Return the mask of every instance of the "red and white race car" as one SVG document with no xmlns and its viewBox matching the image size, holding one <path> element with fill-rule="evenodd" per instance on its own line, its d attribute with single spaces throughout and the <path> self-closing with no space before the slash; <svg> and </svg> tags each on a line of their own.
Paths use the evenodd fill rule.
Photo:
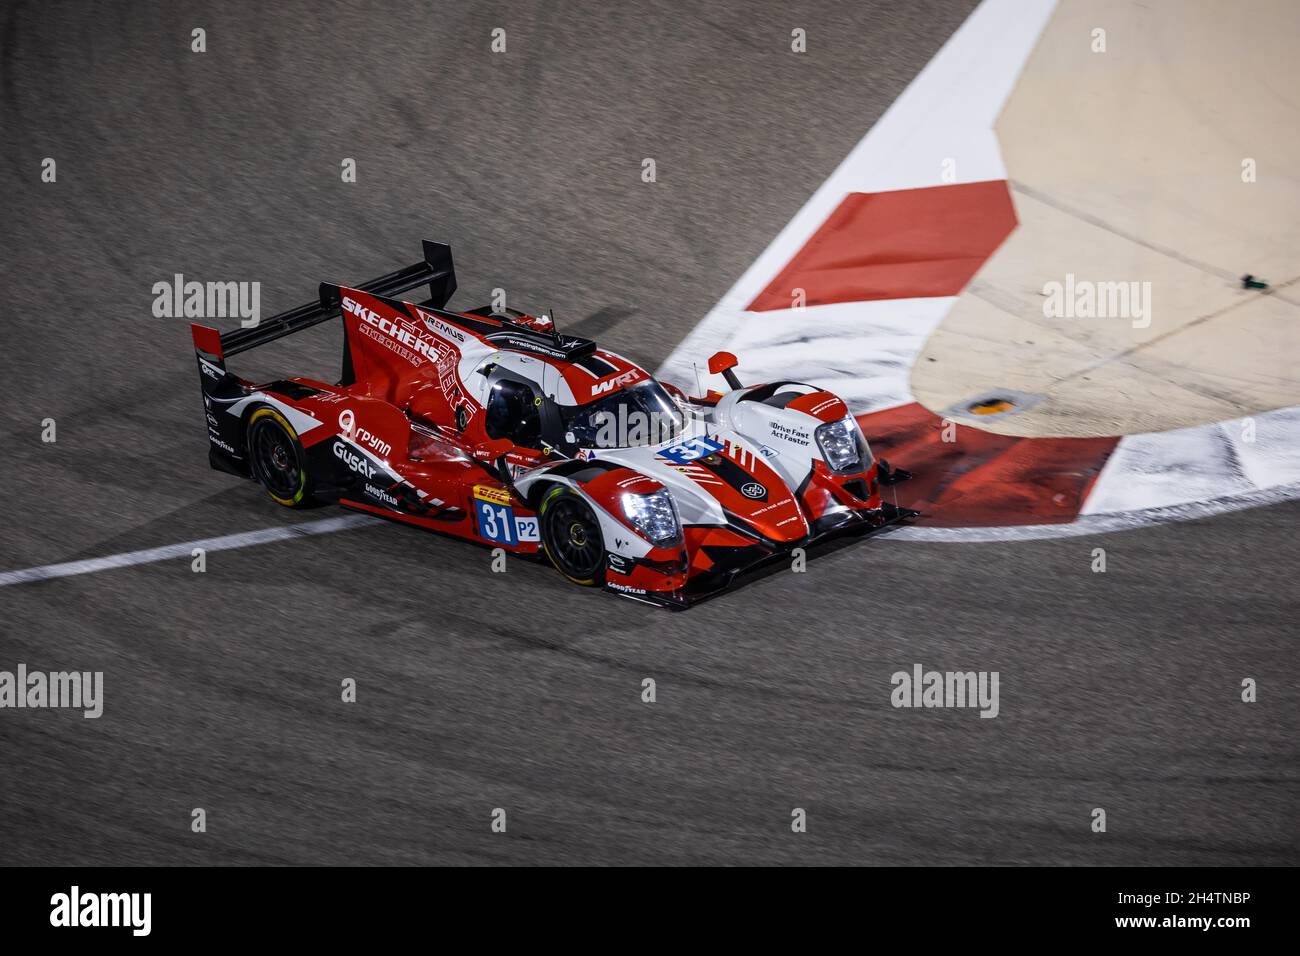
<svg viewBox="0 0 1300 956">
<path fill-rule="evenodd" d="M 424 242 L 425 261 L 352 288 L 322 284 L 316 301 L 231 333 L 192 325 L 207 416 L 211 466 L 260 481 L 273 500 L 287 507 L 327 501 L 527 555 L 543 552 L 569 581 L 677 608 L 727 587 L 738 573 L 840 531 L 874 529 L 916 513 L 882 500 L 880 486 L 908 476 L 873 460 L 866 440 L 841 399 L 812 385 L 781 381 L 742 388 L 729 353 L 714 354 L 708 369 L 725 377 L 732 391 L 692 398 L 589 339 L 559 334 L 549 317 L 481 308 L 459 313 L 445 308 L 457 285 L 448 245 Z M 335 384 L 298 377 L 257 384 L 227 371 L 228 357 L 339 316 L 346 326 L 342 376 Z M 412 303 L 394 297 L 425 284 L 430 298 Z"/>
</svg>

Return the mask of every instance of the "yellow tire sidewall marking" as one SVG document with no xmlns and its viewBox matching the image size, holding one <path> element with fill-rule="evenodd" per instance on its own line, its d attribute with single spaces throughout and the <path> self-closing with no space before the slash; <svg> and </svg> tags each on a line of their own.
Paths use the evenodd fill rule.
<svg viewBox="0 0 1300 956">
<path fill-rule="evenodd" d="M 248 428 L 250 432 L 257 421 L 264 417 L 269 417 L 280 425 L 299 448 L 301 447 L 299 437 L 286 418 L 275 409 L 270 407 L 262 407 L 255 411 L 249 420 Z M 293 507 L 300 503 L 304 496 L 306 488 L 306 474 L 300 464 L 298 489 L 293 498 L 281 498 L 266 488 L 267 494 L 277 503 L 287 507 Z"/>
<path fill-rule="evenodd" d="M 595 579 L 580 579 L 572 577 L 562 569 L 551 552 L 545 534 L 541 534 L 543 548 L 555 569 L 564 577 L 571 582 L 583 586 L 595 586 Z M 538 511 L 539 525 L 552 498 L 560 496 L 568 490 L 565 485 L 557 485 L 554 489 L 548 491 L 542 500 Z"/>
</svg>

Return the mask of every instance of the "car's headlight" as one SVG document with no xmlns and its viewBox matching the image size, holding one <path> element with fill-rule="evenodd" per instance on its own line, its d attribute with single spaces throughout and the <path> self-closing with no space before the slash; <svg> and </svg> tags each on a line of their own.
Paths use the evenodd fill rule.
<svg viewBox="0 0 1300 956">
<path fill-rule="evenodd" d="M 622 504 L 625 515 L 634 527 L 646 538 L 657 547 L 670 547 L 681 543 L 681 526 L 671 497 L 665 489 L 648 494 L 625 493 L 622 498 Z"/>
<path fill-rule="evenodd" d="M 850 415 L 842 419 L 821 425 L 815 431 L 815 437 L 824 458 L 833 472 L 840 474 L 851 474 L 865 471 L 871 460 L 871 453 L 861 430 Z"/>
</svg>

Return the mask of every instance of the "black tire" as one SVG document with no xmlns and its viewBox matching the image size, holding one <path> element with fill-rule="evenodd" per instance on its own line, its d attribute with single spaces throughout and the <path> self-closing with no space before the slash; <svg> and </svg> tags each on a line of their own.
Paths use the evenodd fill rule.
<svg viewBox="0 0 1300 956">
<path fill-rule="evenodd" d="M 563 485 L 556 485 L 545 493 L 539 508 L 540 534 L 545 552 L 558 571 L 573 583 L 584 586 L 598 586 L 604 583 L 606 555 L 599 523 L 594 512 L 580 494 Z"/>
<path fill-rule="evenodd" d="M 250 417 L 247 428 L 247 446 L 252 473 L 273 501 L 285 507 L 307 507 L 313 503 L 312 483 L 306 469 L 305 454 L 297 435 L 288 421 L 274 408 L 263 406 L 255 410 Z"/>
</svg>

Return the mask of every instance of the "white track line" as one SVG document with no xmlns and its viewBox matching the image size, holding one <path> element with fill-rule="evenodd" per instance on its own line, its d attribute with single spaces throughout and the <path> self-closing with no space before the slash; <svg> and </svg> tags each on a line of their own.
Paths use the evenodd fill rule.
<svg viewBox="0 0 1300 956">
<path fill-rule="evenodd" d="M 202 549 L 206 552 L 227 550 L 315 535 L 326 534 L 375 523 L 381 520 L 370 516 L 351 514 L 332 518 L 168 545 L 155 548 L 0 573 L 0 587 L 17 584 L 65 577 L 191 556 L 194 549 Z"/>
<path fill-rule="evenodd" d="M 1129 530 L 1154 522 L 1185 521 L 1281 502 L 1300 495 L 1300 484 L 1203 502 L 1118 515 L 1088 515 L 1069 525 L 1047 525 L 976 528 L 930 528 L 912 525 L 898 526 L 880 534 L 878 540 L 950 543 L 1016 541 L 1082 536 Z M 227 550 L 314 535 L 326 534 L 381 522 L 380 518 L 353 514 L 323 520 L 174 544 L 151 549 L 0 573 L 0 587 L 78 575 L 167 560 L 191 557 L 194 548 L 210 551 Z"/>
</svg>

